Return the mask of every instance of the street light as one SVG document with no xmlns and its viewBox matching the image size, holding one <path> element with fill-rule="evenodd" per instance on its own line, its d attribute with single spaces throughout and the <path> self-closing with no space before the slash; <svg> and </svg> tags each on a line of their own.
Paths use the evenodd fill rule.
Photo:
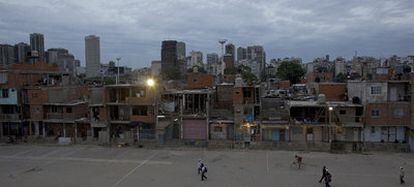
<svg viewBox="0 0 414 187">
<path fill-rule="evenodd" d="M 330 106 L 328 107 L 329 113 L 329 118 L 328 131 L 328 135 L 329 143 L 333 142 L 332 141 L 331 136 L 331 127 L 332 119 L 331 121 L 333 108 L 334 107 Z"/>
<path fill-rule="evenodd" d="M 146 82 L 147 86 L 152 87 L 155 85 L 155 81 L 151 78 L 149 80 L 148 78 Z"/>
</svg>

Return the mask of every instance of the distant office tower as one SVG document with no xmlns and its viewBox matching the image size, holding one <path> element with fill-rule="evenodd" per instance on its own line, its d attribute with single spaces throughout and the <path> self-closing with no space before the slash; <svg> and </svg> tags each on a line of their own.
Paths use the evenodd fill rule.
<svg viewBox="0 0 414 187">
<path fill-rule="evenodd" d="M 218 75 L 220 73 L 219 70 L 219 57 L 217 53 L 209 53 L 211 54 L 207 54 L 207 60 L 206 69 L 207 73 L 211 74 L 212 75 Z"/>
<path fill-rule="evenodd" d="M 218 63 L 219 61 L 219 57 L 217 53 L 209 53 L 211 54 L 207 54 L 207 64 L 209 64 Z"/>
<path fill-rule="evenodd" d="M 240 48 L 237 48 L 237 61 L 238 61 L 242 60 L 247 59 L 247 49 L 242 47 L 238 47 Z"/>
<path fill-rule="evenodd" d="M 44 42 L 44 38 L 43 34 L 37 33 L 33 33 L 31 34 L 30 35 L 30 45 L 32 53 L 32 57 L 38 57 L 39 58 L 34 58 L 36 62 L 37 61 L 40 61 L 45 62 L 45 53 Z"/>
<path fill-rule="evenodd" d="M 255 46 L 248 46 L 247 49 L 247 61 L 248 59 L 251 63 L 255 63 L 258 65 L 257 72 L 255 72 L 256 75 L 259 79 L 264 77 L 265 73 L 266 55 L 263 46 L 259 46 L 257 45 Z"/>
<path fill-rule="evenodd" d="M 231 55 L 230 56 L 234 59 L 231 61 L 234 61 L 236 53 L 235 52 L 235 47 L 232 43 L 228 43 L 225 47 L 225 54 Z"/>
<path fill-rule="evenodd" d="M 191 68 L 195 66 L 201 67 L 202 68 L 204 66 L 203 61 L 203 56 L 201 51 L 191 51 L 190 53 L 191 59 L 189 63 L 187 64 L 187 68 Z"/>
<path fill-rule="evenodd" d="M 161 57 L 161 71 L 164 72 L 173 67 L 177 65 L 178 58 L 177 57 L 177 41 L 173 40 L 167 40 L 162 42 Z"/>
<path fill-rule="evenodd" d="M 23 63 L 27 62 L 28 58 L 27 58 L 30 51 L 30 46 L 28 44 L 21 42 L 14 46 L 15 50 L 16 62 Z"/>
<path fill-rule="evenodd" d="M 7 65 L 15 63 L 16 61 L 15 51 L 14 46 L 7 44 L 0 44 L 0 64 L 3 65 Z"/>
<path fill-rule="evenodd" d="M 66 72 L 74 72 L 79 65 L 78 66 L 79 61 L 75 59 L 74 55 L 70 54 L 68 50 L 63 48 L 50 48 L 52 49 L 48 49 L 46 53 L 47 58 L 46 59 L 49 64 L 54 64 L 58 65 L 59 69 L 60 70 Z"/>
<path fill-rule="evenodd" d="M 184 42 L 177 42 L 177 47 L 176 45 L 177 53 L 177 59 L 180 60 L 184 61 L 186 57 L 186 47 Z"/>
<path fill-rule="evenodd" d="M 101 66 L 100 61 L 100 38 L 94 35 L 90 35 L 85 37 L 85 52 L 86 72 L 86 76 L 89 77 L 93 77 L 97 76 Z"/>
</svg>

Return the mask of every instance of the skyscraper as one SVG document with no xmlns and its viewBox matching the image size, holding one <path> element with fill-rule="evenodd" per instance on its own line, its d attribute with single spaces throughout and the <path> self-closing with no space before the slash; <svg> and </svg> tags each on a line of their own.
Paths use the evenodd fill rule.
<svg viewBox="0 0 414 187">
<path fill-rule="evenodd" d="M 194 66 L 203 67 L 203 55 L 201 51 L 192 51 L 190 52 L 191 58 L 191 59 L 189 63 L 187 64 L 187 68 L 192 68 Z"/>
<path fill-rule="evenodd" d="M 238 47 L 240 48 L 237 48 L 237 61 L 238 61 L 242 60 L 247 59 L 247 49 L 242 47 Z"/>
<path fill-rule="evenodd" d="M 43 34 L 37 33 L 34 33 L 30 34 L 30 45 L 32 53 L 32 54 L 36 54 L 38 55 L 38 59 L 35 61 L 40 61 L 45 62 L 44 38 Z"/>
<path fill-rule="evenodd" d="M 167 41 L 162 41 L 161 56 L 161 72 L 164 72 L 173 67 L 176 67 L 177 65 L 178 58 L 177 51 L 177 41 L 173 40 L 165 40 Z"/>
<path fill-rule="evenodd" d="M 27 59 L 28 54 L 30 51 L 30 46 L 28 44 L 21 42 L 15 45 L 15 55 L 17 59 L 16 60 L 17 62 L 22 63 L 27 62 L 28 58 Z"/>
<path fill-rule="evenodd" d="M 207 54 L 207 60 L 206 71 L 210 74 L 214 75 L 218 75 L 219 73 L 219 57 L 217 53 L 209 53 L 211 54 Z"/>
<path fill-rule="evenodd" d="M 228 43 L 225 47 L 225 54 L 229 55 L 234 59 L 231 61 L 234 61 L 235 57 L 235 47 L 232 43 Z"/>
<path fill-rule="evenodd" d="M 258 65 L 257 72 L 255 72 L 255 73 L 258 78 L 263 78 L 265 74 L 265 70 L 266 56 L 263 46 L 256 45 L 254 46 L 248 46 L 247 49 L 247 59 L 250 63 L 254 63 Z"/>
<path fill-rule="evenodd" d="M 176 45 L 177 52 L 177 56 L 178 60 L 185 60 L 186 56 L 186 46 L 184 42 L 177 42 L 177 47 Z"/>
<path fill-rule="evenodd" d="M 0 44 L 0 64 L 3 65 L 7 65 L 15 63 L 16 61 L 14 46 L 6 44 Z"/>
<path fill-rule="evenodd" d="M 86 72 L 86 76 L 89 77 L 93 77 L 97 76 L 99 70 L 101 65 L 100 62 L 100 38 L 94 35 L 90 35 L 85 37 L 85 52 Z"/>
</svg>

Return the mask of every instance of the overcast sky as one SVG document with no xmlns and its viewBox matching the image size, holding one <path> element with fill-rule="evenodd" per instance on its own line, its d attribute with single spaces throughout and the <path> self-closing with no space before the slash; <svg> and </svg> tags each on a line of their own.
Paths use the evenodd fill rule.
<svg viewBox="0 0 414 187">
<path fill-rule="evenodd" d="M 103 64 L 117 57 L 122 57 L 121 63 L 134 67 L 148 66 L 151 60 L 160 59 L 161 40 L 174 39 L 186 42 L 187 53 L 191 50 L 200 50 L 204 54 L 219 51 L 218 39 L 224 38 L 234 43 L 236 47 L 256 44 L 264 46 L 267 54 L 267 59 L 291 56 L 302 57 L 305 62 L 324 55 L 352 57 L 357 50 L 359 55 L 370 55 L 378 57 L 385 57 L 395 54 L 403 56 L 414 55 L 414 0 L 397 0 L 393 1 L 377 0 L 273 0 L 205 0 L 124 0 L 120 1 L 110 0 L 0 0 L 0 43 L 8 43 L 29 42 L 29 34 L 35 32 L 45 34 L 45 48 L 60 47 L 68 48 L 84 65 L 84 37 L 92 33 L 101 37 L 101 59 Z"/>
</svg>

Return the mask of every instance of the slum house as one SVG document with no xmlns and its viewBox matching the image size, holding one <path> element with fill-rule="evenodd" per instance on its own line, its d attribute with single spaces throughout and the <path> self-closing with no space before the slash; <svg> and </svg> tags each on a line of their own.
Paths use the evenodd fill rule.
<svg viewBox="0 0 414 187">
<path fill-rule="evenodd" d="M 59 72 L 57 65 L 50 65 L 46 63 L 37 62 L 33 64 L 16 64 L 6 67 L 0 67 L 0 87 L 1 91 L 0 98 L 0 108 L 1 112 L 0 119 L 1 123 L 0 132 L 0 138 L 3 136 L 13 136 L 18 138 L 25 136 L 35 135 L 33 128 L 31 128 L 30 124 L 27 120 L 29 117 L 29 113 L 28 99 L 26 87 L 35 86 L 44 86 L 67 85 L 73 81 L 69 75 L 65 73 Z"/>
<path fill-rule="evenodd" d="M 389 80 L 382 86 L 375 85 L 366 87 L 368 94 L 375 95 L 385 92 L 384 97 L 366 103 L 366 118 L 365 141 L 372 142 L 402 142 L 404 143 L 408 141 L 407 131 L 411 126 L 411 87 L 409 80 Z"/>
<path fill-rule="evenodd" d="M 111 85 L 105 86 L 105 96 L 104 100 L 108 118 L 107 116 L 110 131 L 110 135 L 113 141 L 128 143 L 134 143 L 132 142 L 148 139 L 155 139 L 155 124 L 156 88 L 142 85 L 122 84 L 118 85 Z"/>
<path fill-rule="evenodd" d="M 232 92 L 235 84 L 229 83 L 223 83 L 216 85 L 215 91 L 212 98 L 213 102 L 212 106 L 210 109 L 210 117 L 209 124 L 210 140 L 234 140 L 234 124 L 233 99 Z"/>
<path fill-rule="evenodd" d="M 260 121 L 261 139 L 262 141 L 285 142 L 289 142 L 289 124 L 290 120 L 288 108 L 287 107 L 285 98 L 268 96 L 269 97 L 261 97 L 261 110 Z"/>
<path fill-rule="evenodd" d="M 157 129 L 163 132 L 158 132 L 163 139 L 176 139 L 178 134 L 179 139 L 194 141 L 207 140 L 209 135 L 208 128 L 209 113 L 212 91 L 209 89 L 197 89 L 195 90 L 170 90 L 162 92 L 161 101 L 160 117 L 158 116 L 157 125 Z"/>
<path fill-rule="evenodd" d="M 40 135 L 51 140 L 59 140 L 60 143 L 69 143 L 79 141 L 85 141 L 91 133 L 91 127 L 86 121 L 88 114 L 88 104 L 87 100 L 88 96 L 88 92 L 86 87 L 78 86 L 68 86 L 62 87 L 35 87 L 27 88 L 28 100 L 30 111 L 30 119 L 29 117 L 30 126 L 33 130 L 35 135 Z"/>
<path fill-rule="evenodd" d="M 309 100 L 311 101 L 299 101 L 291 100 L 287 103 L 291 120 L 291 124 L 289 128 L 289 133 L 290 141 L 300 143 L 313 144 L 317 144 L 321 142 L 330 142 L 335 138 L 332 132 L 334 127 L 331 123 L 330 125 L 328 107 L 325 101 L 324 96 L 320 95 L 317 101 Z"/>
<path fill-rule="evenodd" d="M 105 102 L 105 88 L 103 87 L 90 87 L 89 90 L 89 106 L 88 104 L 89 110 L 89 122 L 91 126 L 91 138 L 94 140 L 99 140 L 99 142 L 104 143 L 109 143 L 109 128 L 108 121 L 109 119 L 107 113 L 107 109 L 104 104 Z"/>
<path fill-rule="evenodd" d="M 354 103 L 350 101 L 327 101 L 328 111 L 330 106 L 331 108 L 332 124 L 336 126 L 335 137 L 335 141 L 350 142 L 363 142 L 363 129 L 364 125 L 363 120 L 364 115 L 363 113 L 364 109 L 363 105 L 358 103 Z"/>
<path fill-rule="evenodd" d="M 235 86 L 233 90 L 233 97 L 234 117 L 235 135 L 237 140 L 242 140 L 248 143 L 252 141 L 255 142 L 260 141 L 260 104 L 261 90 L 261 86 L 259 85 L 248 86 L 243 84 L 241 80 L 236 80 Z"/>
</svg>

